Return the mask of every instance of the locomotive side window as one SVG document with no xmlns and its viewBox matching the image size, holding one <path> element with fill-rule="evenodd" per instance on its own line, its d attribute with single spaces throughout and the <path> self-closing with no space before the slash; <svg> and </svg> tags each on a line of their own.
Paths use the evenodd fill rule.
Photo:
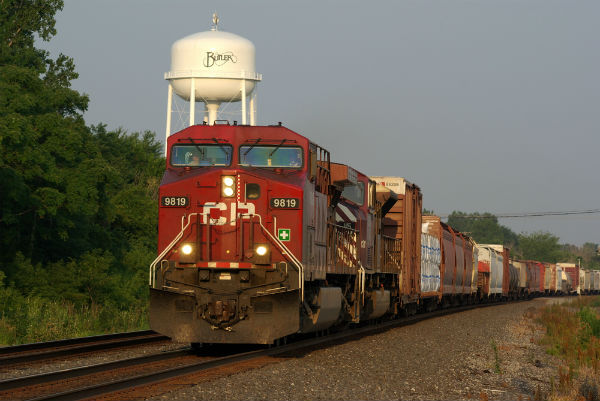
<svg viewBox="0 0 600 401">
<path fill-rule="evenodd" d="M 246 198 L 249 199 L 253 199 L 251 200 L 258 199 L 260 196 L 260 185 L 255 183 L 247 183 L 246 186 Z"/>
<path fill-rule="evenodd" d="M 250 145 L 246 146 L 241 146 L 239 155 L 240 165 L 244 166 L 282 168 L 301 168 L 303 165 L 303 149 L 299 147 L 267 146 L 259 146 Z"/>
<path fill-rule="evenodd" d="M 346 198 L 346 199 L 350 200 L 360 206 L 362 206 L 364 202 L 364 184 L 362 181 L 358 181 L 357 185 L 351 185 L 345 187 L 342 193 L 342 197 Z"/>
<path fill-rule="evenodd" d="M 228 145 L 174 145 L 171 150 L 171 157 L 170 161 L 172 166 L 179 167 L 184 167 L 188 166 L 193 167 L 218 166 L 229 166 L 231 163 L 232 147 Z"/>
</svg>

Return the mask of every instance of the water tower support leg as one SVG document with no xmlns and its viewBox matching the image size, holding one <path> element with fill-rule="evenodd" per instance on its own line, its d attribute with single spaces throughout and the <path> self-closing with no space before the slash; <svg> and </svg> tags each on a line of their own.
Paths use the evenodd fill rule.
<svg viewBox="0 0 600 401">
<path fill-rule="evenodd" d="M 170 82 L 169 81 L 168 88 L 167 109 L 166 127 L 165 138 L 165 157 L 167 154 L 167 140 L 170 134 L 171 130 L 171 121 L 172 105 L 172 101 L 173 89 Z"/>
<path fill-rule="evenodd" d="M 191 126 L 195 125 L 195 79 L 191 78 L 190 99 L 190 120 L 189 125 Z"/>
<path fill-rule="evenodd" d="M 255 118 L 256 114 L 256 109 L 255 111 L 256 103 L 256 87 L 250 97 L 250 124 L 251 126 L 255 126 L 256 124 Z"/>
<path fill-rule="evenodd" d="M 242 124 L 245 125 L 247 124 L 247 116 L 246 101 L 247 103 L 246 96 L 246 88 L 245 81 L 243 78 L 241 81 L 241 91 L 242 99 L 241 97 L 242 107 Z"/>
</svg>

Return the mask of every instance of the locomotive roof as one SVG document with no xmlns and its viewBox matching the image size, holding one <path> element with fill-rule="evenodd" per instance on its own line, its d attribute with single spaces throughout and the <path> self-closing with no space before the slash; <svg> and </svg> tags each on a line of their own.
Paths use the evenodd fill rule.
<svg viewBox="0 0 600 401">
<path fill-rule="evenodd" d="M 256 126 L 240 125 L 217 124 L 213 125 L 196 125 L 186 128 L 168 137 L 168 145 L 171 146 L 175 143 L 184 141 L 189 138 L 199 140 L 204 139 L 221 143 L 235 142 L 240 143 L 247 141 L 255 144 L 258 139 L 260 144 L 271 144 L 275 143 L 279 144 L 282 140 L 287 139 L 285 145 L 292 145 L 294 144 L 303 146 L 307 145 L 310 140 L 282 125 Z"/>
</svg>

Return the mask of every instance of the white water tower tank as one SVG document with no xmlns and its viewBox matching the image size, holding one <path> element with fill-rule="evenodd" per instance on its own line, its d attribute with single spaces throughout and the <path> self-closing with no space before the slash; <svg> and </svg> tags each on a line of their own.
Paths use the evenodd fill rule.
<svg viewBox="0 0 600 401">
<path fill-rule="evenodd" d="M 231 33 L 214 30 L 190 35 L 177 41 L 172 45 L 171 54 L 171 71 L 167 73 L 176 94 L 186 100 L 190 100 L 191 84 L 190 74 L 196 76 L 195 93 L 196 98 L 217 102 L 241 101 L 241 92 L 240 79 L 245 78 L 246 88 L 246 95 L 250 94 L 254 88 L 257 77 L 255 70 L 255 47 L 249 40 Z"/>
<path fill-rule="evenodd" d="M 227 32 L 217 30 L 218 18 L 215 13 L 213 17 L 213 28 L 208 31 L 193 34 L 178 40 L 171 47 L 171 70 L 165 74 L 165 79 L 169 81 L 169 91 L 167 124 L 170 131 L 170 119 L 172 90 L 183 99 L 190 102 L 190 125 L 194 124 L 193 108 L 196 100 L 205 102 L 208 112 L 208 124 L 214 124 L 219 106 L 222 102 L 231 102 L 242 101 L 242 123 L 246 125 L 246 97 L 250 98 L 250 115 L 251 125 L 254 125 L 254 103 L 251 95 L 255 88 L 257 82 L 263 77 L 255 71 L 255 47 L 252 42 L 240 36 Z"/>
</svg>

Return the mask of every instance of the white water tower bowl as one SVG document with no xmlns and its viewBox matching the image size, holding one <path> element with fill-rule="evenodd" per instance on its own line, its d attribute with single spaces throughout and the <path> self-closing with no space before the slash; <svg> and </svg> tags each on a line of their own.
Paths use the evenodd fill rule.
<svg viewBox="0 0 600 401">
<path fill-rule="evenodd" d="M 208 123 L 212 125 L 217 118 L 217 112 L 221 103 L 242 101 L 242 124 L 246 124 L 246 100 L 250 98 L 250 124 L 254 126 L 254 103 L 251 95 L 255 88 L 257 82 L 263 77 L 255 71 L 255 47 L 253 43 L 242 37 L 228 32 L 218 31 L 216 26 L 219 19 L 215 16 L 213 30 L 193 34 L 178 40 L 171 47 L 171 70 L 165 74 L 165 78 L 170 83 L 168 105 L 170 113 L 172 91 L 181 98 L 190 102 L 190 125 L 194 125 L 194 101 L 201 101 L 205 103 L 208 114 Z M 167 131 L 170 131 L 170 114 L 167 118 Z"/>
</svg>

